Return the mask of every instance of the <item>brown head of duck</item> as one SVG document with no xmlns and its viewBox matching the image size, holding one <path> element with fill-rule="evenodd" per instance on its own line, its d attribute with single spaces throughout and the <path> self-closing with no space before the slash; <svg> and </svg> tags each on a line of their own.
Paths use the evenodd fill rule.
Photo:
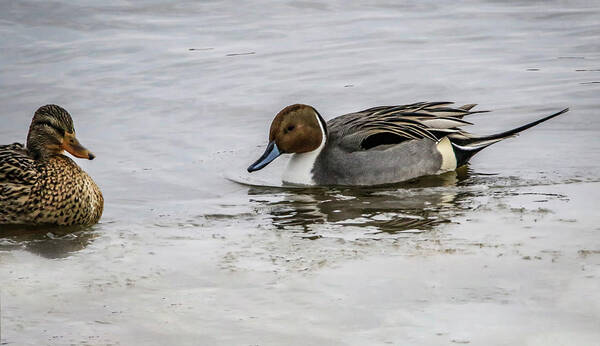
<svg viewBox="0 0 600 346">
<path fill-rule="evenodd" d="M 69 113 L 62 107 L 55 105 L 46 105 L 39 108 L 35 113 L 30 126 L 27 138 L 27 150 L 34 159 L 39 160 L 44 160 L 56 155 L 62 154 L 65 150 L 78 158 L 93 160 L 96 156 L 83 146 L 76 137 L 72 119 Z"/>
<path fill-rule="evenodd" d="M 294 104 L 286 107 L 279 112 L 272 121 L 269 133 L 269 142 L 264 153 L 258 160 L 248 167 L 248 172 L 256 171 L 263 168 L 282 154 L 303 153 L 309 152 L 317 149 L 321 144 L 326 134 L 325 122 L 317 111 L 312 106 L 301 104 Z"/>
</svg>

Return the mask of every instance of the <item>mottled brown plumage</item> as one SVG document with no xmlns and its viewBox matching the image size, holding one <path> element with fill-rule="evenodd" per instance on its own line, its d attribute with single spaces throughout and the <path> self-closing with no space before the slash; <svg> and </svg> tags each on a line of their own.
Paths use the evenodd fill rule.
<svg viewBox="0 0 600 346">
<path fill-rule="evenodd" d="M 95 182 L 70 158 L 62 154 L 65 149 L 76 157 L 93 159 L 94 155 L 87 150 L 77 141 L 71 117 L 67 111 L 57 105 L 46 105 L 38 109 L 33 118 L 29 131 L 26 148 L 18 143 L 0 146 L 0 224 L 36 224 L 79 225 L 94 224 L 100 219 L 103 209 L 103 196 Z"/>
</svg>

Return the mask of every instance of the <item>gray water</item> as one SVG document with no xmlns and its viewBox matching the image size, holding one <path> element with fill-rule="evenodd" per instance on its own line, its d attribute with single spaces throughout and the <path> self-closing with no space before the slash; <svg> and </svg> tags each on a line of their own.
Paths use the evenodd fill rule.
<svg viewBox="0 0 600 346">
<path fill-rule="evenodd" d="M 45 103 L 59 103 L 72 114 L 80 141 L 97 155 L 96 161 L 77 161 L 102 188 L 106 201 L 104 216 L 98 226 L 70 229 L 3 228 L 0 240 L 0 303 L 1 343 L 11 345 L 374 345 L 592 345 L 600 339 L 600 218 L 597 205 L 600 191 L 600 8 L 598 1 L 446 1 L 373 1 L 369 3 L 293 1 L 25 1 L 0 2 L 0 143 L 24 142 L 33 111 Z M 376 105 L 402 104 L 428 100 L 475 104 L 494 112 L 471 116 L 473 133 L 491 133 L 511 128 L 569 106 L 571 112 L 483 151 L 462 171 L 385 188 L 284 189 L 279 187 L 284 158 L 253 176 L 244 169 L 263 152 L 271 119 L 286 104 L 305 103 L 315 106 L 326 119 Z"/>
</svg>

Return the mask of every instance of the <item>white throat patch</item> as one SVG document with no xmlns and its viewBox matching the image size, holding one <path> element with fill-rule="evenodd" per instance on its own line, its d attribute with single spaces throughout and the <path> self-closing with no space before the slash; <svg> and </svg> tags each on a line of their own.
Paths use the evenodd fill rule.
<svg viewBox="0 0 600 346">
<path fill-rule="evenodd" d="M 312 172 L 315 163 L 318 156 L 326 144 L 326 134 L 318 115 L 314 114 L 320 127 L 322 135 L 322 141 L 318 148 L 310 152 L 293 154 L 283 174 L 283 182 L 286 183 L 302 185 L 315 185 Z"/>
</svg>

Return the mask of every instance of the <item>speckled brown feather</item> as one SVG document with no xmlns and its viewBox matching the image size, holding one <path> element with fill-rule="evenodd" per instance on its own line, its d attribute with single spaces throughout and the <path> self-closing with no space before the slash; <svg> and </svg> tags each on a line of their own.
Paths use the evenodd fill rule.
<svg viewBox="0 0 600 346">
<path fill-rule="evenodd" d="M 98 222 L 102 214 L 104 201 L 101 192 L 93 180 L 70 158 L 59 153 L 52 154 L 49 150 L 42 155 L 38 152 L 34 154 L 31 150 L 18 143 L 0 146 L 0 225 L 5 224 L 43 224 L 66 225 L 86 225 Z M 29 131 L 39 131 L 39 126 L 53 126 L 64 133 L 66 131 L 74 131 L 70 115 L 61 107 L 54 105 L 47 105 L 40 108 L 35 114 Z M 34 141 L 32 147 L 36 149 L 44 148 Z"/>
<path fill-rule="evenodd" d="M 100 219 L 103 209 L 103 197 L 98 187 L 90 177 L 69 158 L 63 155 L 57 155 L 41 162 L 34 161 L 20 143 L 6 146 L 0 146 L 0 224 L 45 224 L 68 225 L 94 224 Z"/>
</svg>

